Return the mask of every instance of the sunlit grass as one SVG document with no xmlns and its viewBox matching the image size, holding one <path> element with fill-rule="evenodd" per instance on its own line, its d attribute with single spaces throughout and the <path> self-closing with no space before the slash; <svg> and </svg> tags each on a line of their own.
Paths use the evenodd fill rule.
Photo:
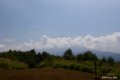
<svg viewBox="0 0 120 80">
<path fill-rule="evenodd" d="M 3 69 L 18 69 L 16 70 L 27 69 L 28 67 L 28 65 L 24 64 L 16 63 L 18 62 L 14 63 L 16 62 L 12 62 L 5 60 L 0 60 L 0 68 Z"/>
</svg>

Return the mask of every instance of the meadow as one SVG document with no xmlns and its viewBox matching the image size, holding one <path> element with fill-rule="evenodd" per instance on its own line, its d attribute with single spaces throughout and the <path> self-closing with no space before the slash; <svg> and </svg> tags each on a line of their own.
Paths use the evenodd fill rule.
<svg viewBox="0 0 120 80">
<path fill-rule="evenodd" d="M 29 78 L 29 80 L 37 80 L 39 79 L 46 80 L 44 79 L 46 77 L 50 80 L 50 79 L 53 80 L 57 79 L 58 80 L 76 80 L 81 78 L 81 80 L 94 80 L 93 77 L 94 75 L 95 77 L 95 60 L 96 62 L 96 66 L 97 76 L 100 76 L 101 80 L 103 76 L 117 77 L 118 80 L 120 77 L 120 62 L 114 62 L 114 60 L 111 56 L 106 59 L 103 55 L 103 57 L 102 59 L 98 59 L 97 56 L 90 51 L 87 51 L 82 54 L 80 52 L 78 55 L 74 56 L 71 54 L 71 50 L 69 49 L 65 51 L 63 56 L 58 56 L 50 55 L 50 54 L 46 52 L 35 54 L 37 53 L 33 50 L 25 52 L 18 51 L 13 51 L 11 50 L 7 52 L 0 53 L 0 70 L 1 74 L 0 75 L 1 79 L 0 80 L 14 80 L 18 78 L 20 80 L 22 80 L 22 78 L 26 79 Z M 5 76 L 7 77 L 5 79 L 1 76 Z M 6 76 L 6 75 L 4 74 L 9 74 L 10 72 L 11 74 Z M 42 76 L 40 75 L 44 74 L 44 78 Z M 34 78 L 38 76 L 39 78 Z M 31 76 L 31 78 L 28 77 Z M 58 73 L 60 74 L 57 74 Z M 73 79 L 74 78 L 76 79 Z"/>
</svg>

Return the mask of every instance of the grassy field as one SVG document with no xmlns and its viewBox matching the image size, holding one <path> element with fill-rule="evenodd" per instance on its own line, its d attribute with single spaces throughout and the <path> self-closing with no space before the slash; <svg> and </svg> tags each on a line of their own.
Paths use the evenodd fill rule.
<svg viewBox="0 0 120 80">
<path fill-rule="evenodd" d="M 94 74 L 95 71 L 94 66 L 94 61 L 88 61 L 84 62 L 86 61 L 82 62 L 84 61 L 79 62 L 72 60 L 71 61 L 65 60 L 55 60 L 52 62 L 48 62 L 42 61 L 44 62 L 40 63 L 38 67 L 40 68 L 47 67 L 51 67 L 55 65 L 62 69 L 67 69 L 77 71 L 85 72 Z M 120 78 L 120 63 L 114 63 L 114 65 L 112 66 L 110 66 L 106 63 L 101 64 L 101 66 L 99 65 L 99 61 L 96 62 L 97 68 L 97 74 L 100 76 L 111 76 L 111 77 L 115 76 L 119 78 Z"/>
<path fill-rule="evenodd" d="M 95 72 L 94 67 L 94 61 L 82 61 L 78 62 L 74 60 L 55 60 L 51 61 L 45 60 L 37 65 L 37 67 L 33 69 L 29 69 L 27 64 L 22 62 L 17 61 L 13 61 L 9 59 L 5 58 L 0 58 L 0 80 L 24 80 L 22 79 L 27 80 L 94 80 L 93 77 L 95 75 L 94 72 Z M 111 77 L 115 76 L 119 78 L 120 76 L 120 63 L 115 63 L 113 64 L 115 65 L 111 66 L 106 63 L 101 64 L 101 66 L 100 68 L 99 61 L 96 62 L 97 68 L 97 75 L 101 77 L 101 79 L 102 80 L 105 80 L 103 79 L 102 78 L 102 76 L 113 76 Z M 56 69 L 51 67 L 56 66 L 59 67 Z M 110 80 L 109 78 L 108 80 Z M 112 78 L 111 80 L 113 80 Z"/>
<path fill-rule="evenodd" d="M 0 58 L 0 68 L 3 69 L 18 69 L 16 70 L 27 69 L 28 67 L 29 66 L 25 63 L 16 61 L 9 60 L 11 59 L 4 58 Z"/>
</svg>

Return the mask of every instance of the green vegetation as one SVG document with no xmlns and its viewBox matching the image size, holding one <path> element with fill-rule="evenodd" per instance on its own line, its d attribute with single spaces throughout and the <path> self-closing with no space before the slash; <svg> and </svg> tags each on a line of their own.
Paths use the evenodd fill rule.
<svg viewBox="0 0 120 80">
<path fill-rule="evenodd" d="M 56 67 L 60 69 L 68 69 L 77 71 L 81 71 L 90 73 L 94 73 L 95 72 L 94 67 L 94 60 L 96 60 L 97 72 L 97 74 L 102 75 L 115 76 L 120 77 L 120 63 L 118 62 L 119 63 L 114 62 L 114 60 L 110 55 L 107 59 L 103 56 L 101 60 L 94 54 L 90 51 L 86 51 L 75 56 L 73 52 L 72 53 L 72 49 L 67 49 L 63 54 L 63 56 L 59 56 L 51 55 L 48 53 L 44 51 L 45 52 L 40 53 L 39 51 L 37 54 L 33 48 L 32 50 L 24 52 L 20 51 L 12 50 L 14 51 L 10 50 L 6 52 L 2 52 L 0 53 L 0 68 L 5 69 L 16 69 L 18 70 L 30 68 L 52 68 Z M 2 58 L 10 59 L 13 61 L 1 60 L 1 59 Z M 23 62 L 27 64 L 18 63 L 21 62 Z M 15 61 L 17 62 L 14 62 Z"/>
<path fill-rule="evenodd" d="M 63 56 L 66 60 L 70 60 L 73 59 L 73 54 L 74 54 L 71 49 L 69 49 L 65 51 L 63 55 Z"/>
<path fill-rule="evenodd" d="M 12 62 L 5 60 L 0 60 L 0 68 L 5 69 L 18 69 L 16 70 L 27 69 L 28 67 L 28 65 L 26 64 L 18 63 Z"/>
</svg>

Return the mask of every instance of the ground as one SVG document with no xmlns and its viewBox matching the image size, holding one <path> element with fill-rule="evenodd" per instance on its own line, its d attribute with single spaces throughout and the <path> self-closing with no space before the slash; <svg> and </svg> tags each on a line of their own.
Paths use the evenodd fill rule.
<svg viewBox="0 0 120 80">
<path fill-rule="evenodd" d="M 93 74 L 84 72 L 69 70 L 55 69 L 45 69 L 41 68 L 43 69 L 35 69 L 21 70 L 16 70 L 4 69 L 0 69 L 0 80 L 94 80 L 92 77 L 95 75 Z"/>
</svg>

